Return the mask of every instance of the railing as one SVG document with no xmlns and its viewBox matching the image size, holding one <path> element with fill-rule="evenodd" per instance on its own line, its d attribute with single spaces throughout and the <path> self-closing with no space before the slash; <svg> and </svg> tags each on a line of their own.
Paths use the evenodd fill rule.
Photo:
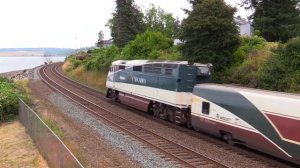
<svg viewBox="0 0 300 168">
<path fill-rule="evenodd" d="M 51 168 L 83 168 L 82 164 L 80 163 L 72 153 L 53 131 L 49 128 L 37 114 L 25 103 L 20 99 L 19 102 L 19 117 L 21 122 L 25 127 L 28 134 L 30 135 L 40 152 Z"/>
</svg>

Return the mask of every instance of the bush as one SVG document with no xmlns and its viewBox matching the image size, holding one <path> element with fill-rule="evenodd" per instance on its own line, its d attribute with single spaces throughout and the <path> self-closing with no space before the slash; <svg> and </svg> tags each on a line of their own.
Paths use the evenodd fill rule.
<svg viewBox="0 0 300 168">
<path fill-rule="evenodd" d="M 1 77 L 0 78 L 0 123 L 3 122 L 8 121 L 12 119 L 17 115 L 18 111 L 18 100 L 16 91 L 16 87 L 14 83 L 5 78 Z"/>
<path fill-rule="evenodd" d="M 91 51 L 91 57 L 85 60 L 84 61 L 85 68 L 88 70 L 97 71 L 107 71 L 112 61 L 116 60 L 118 58 L 120 51 L 119 53 L 119 48 L 113 45 L 112 47 L 98 49 Z"/>
<path fill-rule="evenodd" d="M 221 83 L 232 83 L 242 85 L 248 87 L 256 87 L 258 86 L 259 78 L 259 73 L 260 69 L 264 66 L 266 61 L 270 58 L 272 54 L 272 50 L 277 47 L 277 43 L 272 43 L 266 42 L 262 39 L 261 41 L 257 42 L 257 40 L 252 41 L 252 38 L 246 37 L 248 38 L 242 38 L 244 39 L 241 46 L 239 47 L 238 51 L 244 53 L 243 57 L 227 68 L 219 78 Z M 256 38 L 258 37 L 254 37 L 254 39 Z M 236 56 L 235 54 L 235 58 L 237 58 Z"/>
<path fill-rule="evenodd" d="M 260 88 L 280 91 L 293 92 L 300 93 L 300 65 L 300 37 L 297 37 L 288 41 L 286 45 L 282 44 L 274 51 L 274 53 L 271 58 L 266 62 L 265 66 L 261 69 L 259 83 L 258 87 Z"/>
<path fill-rule="evenodd" d="M 239 65 L 244 62 L 247 57 L 247 56 L 256 51 L 263 48 L 266 44 L 266 40 L 263 38 L 258 36 L 255 36 L 251 37 L 242 37 L 241 39 L 241 43 L 239 47 L 234 53 L 234 60 L 233 65 Z"/>
<path fill-rule="evenodd" d="M 160 51 L 167 49 L 168 49 L 173 46 L 173 41 L 166 36 L 160 32 L 158 32 L 146 31 L 145 33 L 137 35 L 137 37 L 132 41 L 124 47 L 121 58 L 130 60 L 137 59 L 158 59 Z"/>
<path fill-rule="evenodd" d="M 165 50 L 161 51 L 159 54 L 158 60 L 182 60 L 184 59 L 182 54 L 180 50 L 180 47 L 176 46 L 174 46 L 170 48 Z"/>
</svg>

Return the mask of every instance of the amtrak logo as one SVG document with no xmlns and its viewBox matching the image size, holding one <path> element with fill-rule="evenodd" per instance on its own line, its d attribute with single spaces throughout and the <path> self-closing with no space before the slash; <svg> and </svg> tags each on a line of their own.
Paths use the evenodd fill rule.
<svg viewBox="0 0 300 168">
<path fill-rule="evenodd" d="M 146 79 L 145 78 L 141 78 L 133 76 L 132 78 L 132 82 L 135 83 L 146 84 Z"/>
</svg>

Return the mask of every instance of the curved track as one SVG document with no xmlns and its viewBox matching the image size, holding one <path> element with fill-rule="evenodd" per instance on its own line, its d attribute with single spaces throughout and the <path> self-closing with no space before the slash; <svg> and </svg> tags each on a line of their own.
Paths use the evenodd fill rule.
<svg viewBox="0 0 300 168">
<path fill-rule="evenodd" d="M 52 64 L 42 67 L 39 72 L 42 81 L 46 83 L 49 87 L 58 92 L 59 92 L 74 102 L 86 109 L 91 113 L 100 118 L 106 121 L 113 126 L 122 131 L 128 134 L 138 140 L 148 145 L 152 148 L 164 154 L 169 158 L 173 160 L 178 162 L 181 166 L 190 167 L 229 167 L 211 158 L 204 156 L 181 145 L 164 138 L 157 134 L 151 131 L 145 129 L 133 123 L 125 118 L 116 115 L 110 111 L 110 110 L 98 103 L 94 103 L 98 100 L 91 100 L 86 98 L 87 96 L 80 95 L 76 93 L 76 90 L 82 90 L 85 94 L 94 96 L 99 97 L 103 95 L 97 93 L 92 89 L 86 86 L 81 85 L 74 81 L 68 79 L 62 75 L 58 72 L 58 68 L 62 64 Z"/>
</svg>

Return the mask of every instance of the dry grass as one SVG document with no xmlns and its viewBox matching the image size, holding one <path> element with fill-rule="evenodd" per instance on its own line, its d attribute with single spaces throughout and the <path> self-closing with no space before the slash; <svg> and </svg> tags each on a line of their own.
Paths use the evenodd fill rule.
<svg viewBox="0 0 300 168">
<path fill-rule="evenodd" d="M 39 153 L 29 136 L 25 133 L 25 128 L 18 122 L 15 122 L 4 125 L 3 124 L 0 128 L 0 167 L 3 168 L 20 168 L 18 167 L 27 168 L 35 167 L 38 168 L 48 168 L 48 166 L 46 162 Z"/>
<path fill-rule="evenodd" d="M 101 72 L 89 71 L 85 70 L 84 66 L 80 66 L 77 68 L 73 70 L 68 70 L 69 67 L 73 67 L 71 63 L 67 61 L 63 66 L 63 71 L 70 77 L 75 80 L 88 84 L 88 85 L 98 89 L 99 91 L 104 92 L 105 92 L 106 87 L 106 83 L 107 73 L 105 72 Z"/>
<path fill-rule="evenodd" d="M 21 79 L 23 80 L 19 80 L 15 82 L 18 87 L 19 90 L 23 93 L 27 94 L 31 94 L 31 89 L 29 87 L 29 79 Z"/>
<path fill-rule="evenodd" d="M 63 64 L 62 69 L 65 73 L 66 72 L 70 71 L 73 67 L 72 63 L 69 61 L 67 61 Z"/>
</svg>

